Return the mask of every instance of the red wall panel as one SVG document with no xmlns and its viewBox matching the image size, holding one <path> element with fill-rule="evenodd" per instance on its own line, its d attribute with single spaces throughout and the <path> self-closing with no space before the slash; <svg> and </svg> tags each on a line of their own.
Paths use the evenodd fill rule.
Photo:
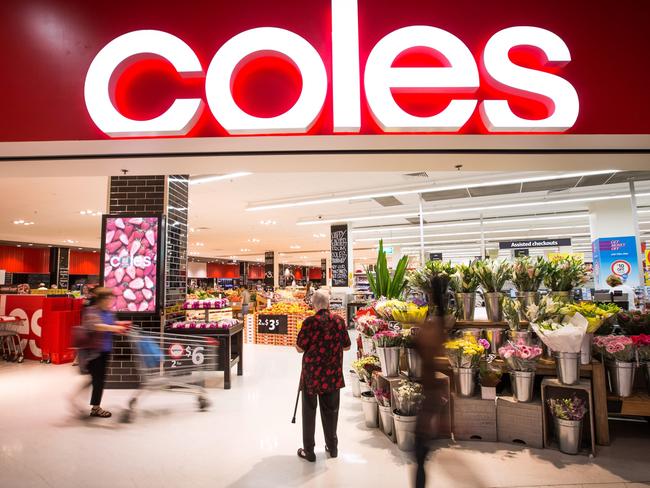
<svg viewBox="0 0 650 488">
<path fill-rule="evenodd" d="M 69 269 L 69 274 L 86 275 L 100 275 L 100 254 L 87 251 L 80 251 L 70 250 Z"/>
<path fill-rule="evenodd" d="M 0 268 L 13 273 L 25 273 L 44 274 L 49 273 L 49 248 L 32 248 L 8 246 L 0 246 Z"/>
<path fill-rule="evenodd" d="M 207 278 L 239 278 L 240 276 L 239 264 L 229 264 L 211 263 L 207 263 Z"/>
<path fill-rule="evenodd" d="M 265 274 L 264 271 L 264 266 L 262 265 L 251 265 L 249 266 L 248 275 L 248 279 L 253 280 L 260 280 L 264 279 Z"/>
<path fill-rule="evenodd" d="M 309 270 L 309 280 L 321 280 L 322 278 L 322 270 L 320 267 L 314 268 L 316 267 L 310 267 Z"/>
</svg>

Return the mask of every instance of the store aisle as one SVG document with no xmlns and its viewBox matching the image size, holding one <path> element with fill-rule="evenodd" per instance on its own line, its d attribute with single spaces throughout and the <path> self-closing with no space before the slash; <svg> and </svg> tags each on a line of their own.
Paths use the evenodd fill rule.
<svg viewBox="0 0 650 488">
<path fill-rule="evenodd" d="M 294 453 L 300 444 L 300 424 L 290 424 L 299 373 L 299 355 L 289 348 L 248 344 L 246 348 L 246 377 L 235 377 L 232 390 L 213 389 L 210 394 L 213 406 L 209 412 L 197 413 L 193 397 L 156 393 L 143 401 L 140 413 L 133 424 L 121 425 L 115 419 L 83 422 L 69 418 L 64 395 L 79 378 L 72 366 L 46 366 L 34 363 L 15 365 L 0 364 L 0 486 L 7 487 L 207 487 L 349 487 L 353 486 L 392 487 L 410 487 L 412 461 L 378 431 L 364 428 L 360 402 L 353 398 L 349 388 L 343 391 L 339 428 L 340 454 L 338 460 L 325 457 L 320 427 L 317 431 L 317 462 L 312 464 L 299 460 Z M 504 444 L 442 442 L 429 464 L 429 471 L 439 487 L 469 487 L 492 486 L 509 487 L 608 484 L 596 486 L 623 487 L 625 481 L 650 481 L 647 452 L 650 447 L 650 439 L 619 439 L 610 448 L 601 448 L 596 460 L 568 456 L 549 450 L 532 450 Z M 129 396 L 129 391 L 108 390 L 105 397 L 105 407 L 117 412 Z M 346 362 L 352 360 L 352 353 L 347 353 Z"/>
</svg>

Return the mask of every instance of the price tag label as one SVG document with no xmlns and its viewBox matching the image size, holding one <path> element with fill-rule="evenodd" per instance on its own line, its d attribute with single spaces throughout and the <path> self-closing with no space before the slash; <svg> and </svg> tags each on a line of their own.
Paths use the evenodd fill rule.
<svg viewBox="0 0 650 488">
<path fill-rule="evenodd" d="M 271 334 L 288 334 L 288 317 L 285 315 L 272 315 L 261 314 L 257 316 L 257 329 L 258 333 Z"/>
</svg>

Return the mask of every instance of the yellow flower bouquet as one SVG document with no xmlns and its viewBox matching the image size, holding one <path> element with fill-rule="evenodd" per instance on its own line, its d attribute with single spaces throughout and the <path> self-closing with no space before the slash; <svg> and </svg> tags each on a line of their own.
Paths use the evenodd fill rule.
<svg viewBox="0 0 650 488">
<path fill-rule="evenodd" d="M 483 343 L 484 339 L 477 340 L 472 336 L 467 336 L 461 339 L 450 340 L 444 343 L 446 353 L 451 366 L 455 368 L 474 368 L 478 367 L 481 358 L 485 352 L 487 346 Z"/>
</svg>

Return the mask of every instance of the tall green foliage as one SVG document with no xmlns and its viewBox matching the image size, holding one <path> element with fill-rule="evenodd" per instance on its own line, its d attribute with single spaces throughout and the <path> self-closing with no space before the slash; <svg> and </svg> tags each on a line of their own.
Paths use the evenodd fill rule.
<svg viewBox="0 0 650 488">
<path fill-rule="evenodd" d="M 398 263 L 392 277 L 388 268 L 386 254 L 383 248 L 383 240 L 380 240 L 378 254 L 374 273 L 370 271 L 366 267 L 366 274 L 369 282 L 370 288 L 376 298 L 384 297 L 390 299 L 400 297 L 405 287 L 406 283 L 405 277 L 408 260 L 408 256 L 402 256 Z"/>
</svg>

